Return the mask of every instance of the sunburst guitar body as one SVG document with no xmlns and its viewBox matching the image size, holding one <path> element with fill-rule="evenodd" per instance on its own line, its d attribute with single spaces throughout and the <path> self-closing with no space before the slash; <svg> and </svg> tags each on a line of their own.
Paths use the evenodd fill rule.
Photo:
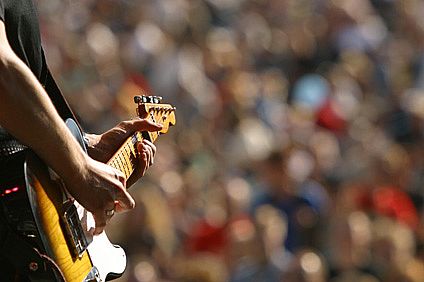
<svg viewBox="0 0 424 282">
<path fill-rule="evenodd" d="M 28 150 L 22 160 L 21 170 L 17 171 L 14 177 L 2 180 L 0 195 L 7 216 L 7 220 L 16 234 L 45 257 L 49 259 L 41 265 L 37 263 L 28 264 L 29 272 L 40 272 L 39 281 L 64 281 L 71 282 L 94 281 L 107 281 L 121 276 L 125 270 L 127 262 L 125 252 L 121 247 L 110 242 L 105 232 L 98 235 L 93 236 L 92 231 L 95 225 L 92 214 L 86 210 L 67 193 L 66 188 L 59 177 L 32 152 Z M 175 108 L 168 104 L 160 104 L 160 98 L 152 96 L 136 96 L 134 101 L 138 104 L 137 113 L 142 118 L 148 118 L 163 126 L 160 132 L 137 132 L 125 141 L 120 148 L 109 161 L 108 164 L 123 172 L 128 179 L 135 170 L 137 163 L 137 154 L 136 143 L 146 138 L 153 142 L 160 135 L 167 132 L 170 126 L 175 124 Z M 83 139 L 78 126 L 72 119 L 68 119 L 66 123 L 74 136 L 85 149 Z"/>
</svg>

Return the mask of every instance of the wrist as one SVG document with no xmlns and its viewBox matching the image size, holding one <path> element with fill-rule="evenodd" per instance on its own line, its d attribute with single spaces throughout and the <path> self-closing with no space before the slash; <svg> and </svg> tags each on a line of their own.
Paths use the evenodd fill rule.
<svg viewBox="0 0 424 282">
<path fill-rule="evenodd" d="M 90 162 L 90 157 L 81 147 L 74 151 L 75 152 L 70 152 L 69 157 L 69 161 L 65 168 L 59 175 L 61 175 L 66 184 L 73 183 L 77 183 L 87 177 L 87 173 Z"/>
<path fill-rule="evenodd" d="M 84 142 L 88 155 L 92 156 L 92 157 L 97 155 L 99 153 L 98 151 L 97 144 L 99 143 L 100 139 L 100 135 L 85 133 L 84 132 L 83 137 Z"/>
</svg>

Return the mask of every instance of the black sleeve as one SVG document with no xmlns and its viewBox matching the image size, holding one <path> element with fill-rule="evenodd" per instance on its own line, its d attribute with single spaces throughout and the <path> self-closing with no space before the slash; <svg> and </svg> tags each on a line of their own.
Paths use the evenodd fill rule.
<svg viewBox="0 0 424 282">
<path fill-rule="evenodd" d="M 3 21 L 4 21 L 4 0 L 0 0 L 0 20 Z"/>
</svg>

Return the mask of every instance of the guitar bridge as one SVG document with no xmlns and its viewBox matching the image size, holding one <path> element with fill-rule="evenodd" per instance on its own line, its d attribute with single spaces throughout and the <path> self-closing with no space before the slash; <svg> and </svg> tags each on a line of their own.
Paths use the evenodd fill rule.
<svg viewBox="0 0 424 282">
<path fill-rule="evenodd" d="M 80 220 L 76 206 L 74 205 L 72 201 L 69 200 L 64 203 L 63 221 L 66 232 L 68 234 L 67 238 L 68 244 L 73 253 L 75 257 L 81 258 L 84 252 L 88 246 L 88 242 L 84 233 Z"/>
</svg>

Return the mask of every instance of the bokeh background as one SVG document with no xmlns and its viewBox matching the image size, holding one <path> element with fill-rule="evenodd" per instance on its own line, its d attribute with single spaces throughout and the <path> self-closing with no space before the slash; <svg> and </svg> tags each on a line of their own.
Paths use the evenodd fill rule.
<svg viewBox="0 0 424 282">
<path fill-rule="evenodd" d="M 108 228 L 111 239 L 125 248 L 129 259 L 127 271 L 118 281 L 242 282 L 247 281 L 331 282 L 424 281 L 424 216 L 423 212 L 424 178 L 424 0 L 155 0 L 37 0 L 44 45 L 50 68 L 86 131 L 99 133 L 113 126 L 120 120 L 135 117 L 135 107 L 131 99 L 143 90 L 177 107 L 177 125 L 158 140 L 156 162 L 144 178 L 130 189 L 138 204 L 134 211 L 115 216 Z"/>
</svg>

